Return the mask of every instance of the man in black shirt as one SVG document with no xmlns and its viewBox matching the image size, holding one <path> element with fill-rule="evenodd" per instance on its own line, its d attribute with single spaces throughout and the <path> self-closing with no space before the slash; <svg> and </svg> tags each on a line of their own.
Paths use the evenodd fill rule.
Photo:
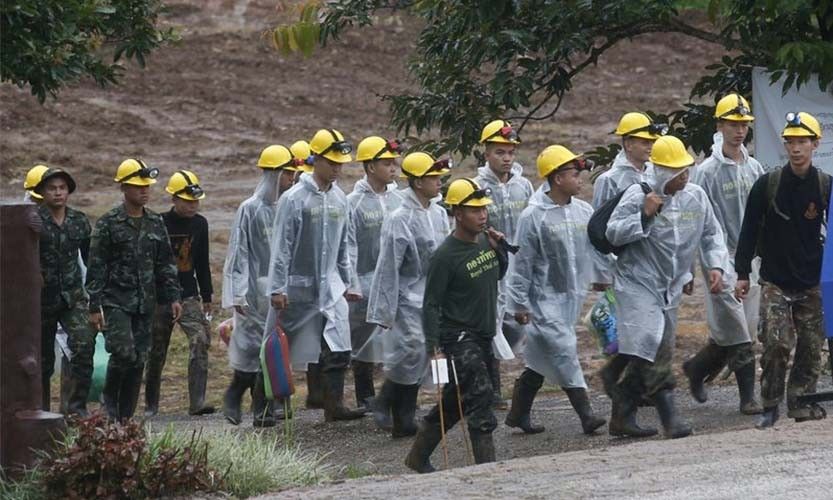
<svg viewBox="0 0 833 500">
<path fill-rule="evenodd" d="M 182 290 L 182 315 L 178 322 L 189 341 L 189 364 L 188 369 L 189 415 L 202 415 L 214 413 L 214 407 L 205 404 L 208 363 L 208 350 L 210 343 L 208 318 L 211 314 L 213 292 L 209 259 L 208 223 L 204 217 L 198 214 L 200 200 L 206 197 L 194 172 L 182 170 L 172 174 L 165 191 L 172 195 L 173 208 L 168 212 L 163 214 L 178 272 L 179 283 Z M 145 415 L 152 416 L 158 412 L 161 377 L 174 323 L 169 307 L 157 307 L 154 322 L 151 348 L 146 368 Z"/>
<path fill-rule="evenodd" d="M 475 463 L 494 462 L 495 454 L 492 433 L 497 424 L 492 408 L 492 384 L 487 365 L 493 359 L 492 340 L 496 333 L 498 282 L 506 272 L 508 259 L 498 242 L 505 238 L 502 234 L 486 226 L 488 215 L 486 206 L 492 203 L 488 190 L 481 189 L 472 179 L 458 179 L 450 185 L 445 201 L 452 209 L 456 227 L 432 256 L 429 266 L 423 303 L 423 326 L 428 354 L 436 359 L 452 359 L 456 368 L 456 377 L 462 397 L 462 405 L 470 434 Z M 410 468 L 421 473 L 434 472 L 429 458 L 442 437 L 440 406 L 435 406 L 424 419 L 405 463 Z M 453 368 L 449 365 L 450 383 L 445 386 L 442 396 L 442 422 L 450 429 L 459 419 L 456 385 Z M 444 354 L 436 354 L 437 346 Z"/>
<path fill-rule="evenodd" d="M 778 405 L 783 400 L 786 385 L 788 416 L 799 422 L 824 418 L 826 414 L 823 408 L 815 404 L 801 405 L 797 398 L 807 392 L 814 392 L 820 370 L 823 339 L 821 296 L 819 286 L 830 193 L 831 177 L 812 166 L 812 157 L 821 137 L 821 128 L 817 120 L 808 113 L 787 113 L 787 121 L 782 133 L 789 163 L 780 169 L 760 177 L 752 187 L 745 211 L 735 263 L 738 279 L 735 295 L 742 300 L 748 292 L 752 258 L 756 255 L 761 256 L 761 311 L 759 339 L 763 343 L 761 390 L 764 412 L 757 427 L 764 428 L 773 426 L 779 417 Z M 787 365 L 793 347 L 795 354 L 788 384 L 786 380 Z"/>
</svg>

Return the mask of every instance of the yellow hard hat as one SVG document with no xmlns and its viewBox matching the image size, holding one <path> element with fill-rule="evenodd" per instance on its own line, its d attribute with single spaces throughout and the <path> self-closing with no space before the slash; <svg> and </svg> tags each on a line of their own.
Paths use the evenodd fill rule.
<svg viewBox="0 0 833 500">
<path fill-rule="evenodd" d="M 125 160 L 119 165 L 114 181 L 119 183 L 140 186 L 147 186 L 157 183 L 156 179 L 159 174 L 159 169 L 155 168 L 148 168 L 141 160 L 130 158 Z"/>
<path fill-rule="evenodd" d="M 488 123 L 481 132 L 480 143 L 495 143 L 520 144 L 521 141 L 519 136 L 508 121 L 502 120 L 495 120 Z"/>
<path fill-rule="evenodd" d="M 538 173 L 541 178 L 546 178 L 554 171 L 580 157 L 561 145 L 551 145 L 544 149 L 539 155 L 536 162 Z"/>
<path fill-rule="evenodd" d="M 447 174 L 453 165 L 451 159 L 436 160 L 429 154 L 422 152 L 414 152 L 406 155 L 402 162 L 401 168 L 402 172 L 401 177 L 406 178 L 410 177 L 419 178 L 430 176 L 439 176 Z"/>
<path fill-rule="evenodd" d="M 40 182 L 43 175 L 49 168 L 41 163 L 31 168 L 27 173 L 25 177 L 23 186 L 24 190 L 28 191 L 30 196 L 41 201 L 42 196 L 35 192 L 34 189 Z"/>
<path fill-rule="evenodd" d="M 306 173 L 311 173 L 313 170 L 313 159 L 310 148 L 309 143 L 303 140 L 298 140 L 289 147 L 292 154 L 294 166 L 299 170 Z"/>
<path fill-rule="evenodd" d="M 263 169 L 284 169 L 290 171 L 298 171 L 294 164 L 292 152 L 283 145 L 270 145 L 263 150 L 258 161 L 257 166 Z"/>
<path fill-rule="evenodd" d="M 665 124 L 657 124 L 646 114 L 639 112 L 629 112 L 622 116 L 614 133 L 620 136 L 638 137 L 650 140 L 656 140 L 668 132 L 668 126 Z"/>
<path fill-rule="evenodd" d="M 357 147 L 356 161 L 363 162 L 373 161 L 381 159 L 392 159 L 399 158 L 403 148 L 399 141 L 395 140 L 387 140 L 381 137 L 375 136 L 371 136 L 360 141 Z"/>
<path fill-rule="evenodd" d="M 786 122 L 782 133 L 782 137 L 812 137 L 818 139 L 822 137 L 821 127 L 817 119 L 808 113 L 804 112 L 790 112 L 786 114 Z"/>
<path fill-rule="evenodd" d="M 345 140 L 343 135 L 339 131 L 332 129 L 322 129 L 317 131 L 310 142 L 310 148 L 313 154 L 326 158 L 331 161 L 338 163 L 349 163 L 353 161 L 351 154 L 353 149 L 351 144 Z"/>
<path fill-rule="evenodd" d="M 685 146 L 681 140 L 673 136 L 664 136 L 656 140 L 651 151 L 650 160 L 654 165 L 670 168 L 681 168 L 690 166 L 694 163 L 694 159 L 688 152 Z"/>
<path fill-rule="evenodd" d="M 63 177 L 68 187 L 68 193 L 73 193 L 76 189 L 76 184 L 70 173 L 58 168 L 49 168 L 41 174 L 40 180 L 38 183 L 30 193 L 40 194 L 42 189 L 48 180 L 54 177 Z"/>
<path fill-rule="evenodd" d="M 199 179 L 192 171 L 184 170 L 179 170 L 171 176 L 165 189 L 165 191 L 172 195 L 185 200 L 194 201 L 205 198 L 205 193 L 203 189 L 199 184 Z"/>
<path fill-rule="evenodd" d="M 479 185 L 474 180 L 467 178 L 461 178 L 452 182 L 449 187 L 444 200 L 447 205 L 452 206 L 460 206 L 481 207 L 494 203 L 490 197 L 491 193 L 491 188 L 481 189 Z"/>
<path fill-rule="evenodd" d="M 720 120 L 748 122 L 753 121 L 754 117 L 751 113 L 751 109 L 747 100 L 738 94 L 733 93 L 727 95 L 720 99 L 716 105 L 715 110 L 714 117 Z"/>
</svg>

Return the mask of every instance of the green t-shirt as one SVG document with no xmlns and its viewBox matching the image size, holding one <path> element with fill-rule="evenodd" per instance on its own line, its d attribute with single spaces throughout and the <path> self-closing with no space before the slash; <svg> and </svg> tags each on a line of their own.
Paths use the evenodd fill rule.
<svg viewBox="0 0 833 500">
<path fill-rule="evenodd" d="M 423 325 L 428 353 L 433 353 L 435 347 L 439 344 L 456 340 L 462 330 L 486 340 L 490 340 L 496 333 L 498 282 L 506 271 L 508 261 L 506 255 L 491 248 L 485 235 L 481 235 L 476 243 L 462 241 L 452 234 L 448 236 L 432 257 L 429 266 L 423 304 Z"/>
</svg>

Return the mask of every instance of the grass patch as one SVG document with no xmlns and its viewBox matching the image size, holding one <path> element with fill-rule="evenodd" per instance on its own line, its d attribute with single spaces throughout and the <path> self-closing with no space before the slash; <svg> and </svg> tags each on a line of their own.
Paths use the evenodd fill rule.
<svg viewBox="0 0 833 500">
<path fill-rule="evenodd" d="M 200 439 L 208 445 L 208 465 L 224 474 L 224 490 L 231 495 L 243 498 L 293 487 L 314 485 L 330 478 L 330 468 L 322 463 L 322 458 L 314 454 L 306 453 L 294 446 L 287 446 L 280 441 L 281 434 L 225 430 L 203 434 Z M 176 432 L 170 425 L 164 432 L 151 434 L 149 445 L 153 449 L 158 441 L 170 444 L 187 444 L 191 435 Z"/>
<path fill-rule="evenodd" d="M 27 470 L 21 478 L 14 480 L 8 479 L 0 470 L 0 498 L 7 500 L 38 500 L 47 498 L 45 489 L 42 483 L 42 473 L 38 467 Z"/>
</svg>

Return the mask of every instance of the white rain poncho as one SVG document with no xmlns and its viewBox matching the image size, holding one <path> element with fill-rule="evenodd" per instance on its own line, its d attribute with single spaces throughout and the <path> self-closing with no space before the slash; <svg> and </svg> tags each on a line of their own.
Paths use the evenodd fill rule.
<svg viewBox="0 0 833 500">
<path fill-rule="evenodd" d="M 599 209 L 603 204 L 631 185 L 650 181 L 653 174 L 653 166 L 646 162 L 644 171 L 637 169 L 628 159 L 624 150 L 620 150 L 613 162 L 610 169 L 600 175 L 594 182 L 592 205 L 595 210 Z M 612 274 L 616 258 L 614 254 L 605 255 L 599 254 L 594 264 L 596 274 L 595 283 L 612 283 Z"/>
<path fill-rule="evenodd" d="M 526 330 L 525 362 L 528 367 L 563 388 L 587 388 L 578 358 L 575 326 L 592 278 L 593 255 L 595 250 L 589 240 L 586 228 L 593 211 L 589 204 L 574 197 L 568 205 L 556 205 L 549 196 L 549 186 L 545 183 L 536 192 L 517 223 L 516 244 L 521 247 L 510 264 L 507 286 L 509 313 L 529 312 L 531 318 Z"/>
<path fill-rule="evenodd" d="M 292 365 L 297 370 L 305 370 L 307 364 L 319 362 L 322 337 L 332 352 L 351 351 L 347 304 L 344 294 L 352 282 L 352 269 L 348 249 L 348 226 L 349 204 L 343 191 L 334 183 L 328 191 L 320 191 L 311 173 L 303 173 L 296 185 L 281 196 L 274 222 L 271 260 L 269 264 L 267 295 L 286 294 L 289 302 L 288 308 L 280 313 L 280 322 L 289 340 Z M 274 327 L 277 314 L 271 307 L 266 331 Z"/>
<path fill-rule="evenodd" d="M 353 358 L 360 361 L 376 363 L 383 361 L 383 347 L 380 336 L 376 342 L 368 342 L 377 326 L 366 322 L 367 308 L 370 286 L 379 256 L 381 230 L 384 219 L 402 204 L 402 194 L 394 183 L 388 185 L 385 193 L 375 193 L 365 177 L 356 182 L 352 191 L 347 197 L 350 204 L 350 222 L 348 240 L 351 262 L 354 267 L 354 275 L 357 280 L 362 299 L 349 305 L 349 315 Z"/>
<path fill-rule="evenodd" d="M 523 176 L 523 168 L 518 162 L 514 163 L 511 169 L 509 179 L 503 184 L 488 163 L 478 169 L 478 175 L 474 178 L 481 188 L 489 187 L 492 191 L 491 198 L 494 202 L 487 206 L 489 217 L 489 224 L 504 235 L 511 243 L 515 235 L 519 217 L 528 204 L 534 190 L 531 182 Z M 504 328 L 510 328 L 514 329 L 511 336 L 516 341 L 523 337 L 524 327 L 516 323 L 511 315 L 506 315 L 506 284 L 504 279 L 498 283 L 497 329 L 493 344 L 495 357 L 505 360 L 515 358 L 504 334 Z M 514 255 L 509 254 L 510 264 Z"/>
<path fill-rule="evenodd" d="M 646 196 L 639 185 L 629 187 L 609 220 L 606 235 L 609 241 L 616 246 L 628 245 L 617 258 L 614 276 L 614 286 L 617 302 L 617 329 L 620 353 L 633 355 L 653 362 L 665 330 L 673 336 L 673 325 L 666 325 L 667 318 L 674 318 L 681 299 L 682 287 L 692 279 L 691 269 L 699 248 L 704 264 L 710 269 L 727 270 L 730 264 L 723 234 L 706 194 L 699 186 L 689 183 L 683 189 L 671 196 L 664 194 L 665 185 L 683 170 L 656 166 L 650 184 L 663 201 L 661 212 L 643 223 L 642 208 Z"/>
<path fill-rule="evenodd" d="M 758 161 L 750 156 L 745 146 L 741 146 L 743 158 L 740 164 L 723 155 L 723 134 L 719 132 L 714 135 L 712 155 L 694 169 L 690 180 L 703 188 L 710 200 L 716 217 L 723 231 L 730 257 L 731 265 L 724 273 L 724 288 L 720 294 L 707 294 L 706 299 L 707 320 L 711 337 L 718 345 L 727 346 L 750 342 L 756 333 L 759 313 L 760 287 L 757 283 L 757 272 L 760 260 L 756 258 L 753 264 L 753 272 L 750 278 L 750 293 L 742 303 L 734 297 L 734 290 L 737 278 L 734 268 L 734 256 L 737 246 L 747 200 L 753 184 L 765 171 Z"/>
<path fill-rule="evenodd" d="M 279 194 L 278 187 L 280 171 L 264 169 L 253 195 L 239 206 L 230 233 L 227 254 L 223 270 L 222 295 L 222 308 L 241 306 L 246 314 L 233 313 L 233 332 L 229 345 L 229 361 L 232 368 L 239 371 L 250 372 L 260 372 L 259 353 L 268 312 L 271 308 L 266 286 L 271 254 L 270 239 Z"/>
<path fill-rule="evenodd" d="M 411 189 L 404 189 L 402 206 L 394 211 L 385 221 L 382 227 L 381 247 L 368 298 L 367 321 L 387 328 L 378 328 L 373 337 L 381 336 L 384 347 L 384 366 L 387 378 L 398 384 L 411 385 L 421 383 L 427 368 L 428 360 L 422 322 L 422 308 L 424 292 L 430 258 L 451 231 L 445 210 L 433 201 L 425 209 Z"/>
</svg>

